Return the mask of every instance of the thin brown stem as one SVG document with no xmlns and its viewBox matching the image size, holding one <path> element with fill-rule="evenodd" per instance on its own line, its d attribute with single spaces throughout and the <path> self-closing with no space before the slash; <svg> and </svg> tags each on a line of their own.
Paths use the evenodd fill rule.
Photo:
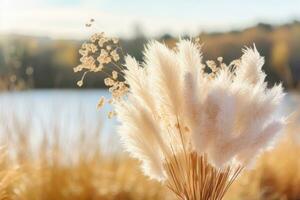
<svg viewBox="0 0 300 200">
<path fill-rule="evenodd" d="M 211 165 L 208 161 L 206 155 L 200 155 L 195 152 L 192 152 L 185 155 L 174 155 L 170 157 L 166 160 L 165 170 L 166 170 L 168 176 L 167 185 L 170 190 L 181 200 L 221 200 L 230 186 L 234 181 L 242 170 L 242 167 L 237 167 L 229 166 L 224 169 L 218 169 Z"/>
</svg>

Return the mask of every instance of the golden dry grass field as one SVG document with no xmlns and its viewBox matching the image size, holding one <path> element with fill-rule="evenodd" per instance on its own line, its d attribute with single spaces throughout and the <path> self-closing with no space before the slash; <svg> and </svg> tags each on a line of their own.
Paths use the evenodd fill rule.
<svg viewBox="0 0 300 200">
<path fill-rule="evenodd" d="M 151 181 L 140 172 L 138 163 L 119 151 L 105 151 L 105 148 L 100 147 L 101 125 L 92 129 L 83 123 L 82 128 L 76 135 L 69 148 L 64 144 L 68 141 L 62 141 L 59 136 L 67 130 L 60 130 L 58 121 L 53 120 L 51 130 L 45 130 L 41 133 L 42 139 L 35 145 L 37 149 L 33 150 L 31 138 L 34 134 L 31 127 L 32 123 L 30 117 L 23 122 L 12 112 L 9 118 L 2 115 L 0 120 L 1 126 L 0 185 L 0 199 L 31 200 L 83 200 L 87 199 L 100 200 L 142 200 L 174 199 L 167 189 L 158 183 Z M 299 157 L 300 153 L 299 136 L 299 125 L 291 120 L 285 131 L 285 137 L 275 149 L 262 155 L 253 170 L 243 172 L 228 192 L 225 199 L 232 200 L 260 200 L 265 199 L 296 200 L 300 199 L 300 162 Z M 114 145 L 113 138 L 108 146 Z"/>
</svg>

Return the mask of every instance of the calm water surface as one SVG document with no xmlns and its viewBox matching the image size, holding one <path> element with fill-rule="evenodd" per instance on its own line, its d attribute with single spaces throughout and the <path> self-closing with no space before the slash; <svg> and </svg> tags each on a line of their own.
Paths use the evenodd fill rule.
<svg viewBox="0 0 300 200">
<path fill-rule="evenodd" d="M 116 124 L 116 120 L 111 120 L 107 119 L 106 114 L 112 109 L 108 104 L 100 111 L 96 109 L 97 102 L 101 96 L 110 96 L 106 90 L 31 90 L 33 91 L 11 92 L 0 93 L 0 113 L 2 121 L 0 123 L 2 126 L 8 124 L 10 119 L 15 118 L 24 123 L 30 123 L 34 132 L 38 132 L 44 129 L 49 129 L 53 128 L 53 124 L 59 124 L 61 129 L 66 129 L 65 135 L 71 134 L 82 127 L 83 124 L 91 129 L 101 124 L 102 126 L 102 131 L 106 134 L 110 134 L 114 133 L 114 128 Z M 288 93 L 286 96 L 280 108 L 280 113 L 278 114 L 288 113 L 295 110 L 300 104 L 300 95 L 297 93 Z"/>
</svg>

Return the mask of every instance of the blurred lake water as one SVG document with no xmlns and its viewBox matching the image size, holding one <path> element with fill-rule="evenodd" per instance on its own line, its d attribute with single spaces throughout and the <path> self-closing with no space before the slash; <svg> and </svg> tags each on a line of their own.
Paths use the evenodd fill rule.
<svg viewBox="0 0 300 200">
<path fill-rule="evenodd" d="M 114 129 L 116 123 L 116 119 L 108 119 L 107 114 L 112 108 L 108 103 L 100 110 L 96 108 L 98 102 L 101 96 L 109 97 L 109 93 L 105 90 L 29 90 L 27 91 L 5 92 L 0 93 L 0 140 L 5 142 L 5 137 L 10 137 L 7 135 L 20 131 L 29 136 L 30 140 L 34 146 L 41 144 L 45 134 L 52 140 L 56 134 L 59 134 L 60 140 L 65 144 L 69 146 L 81 140 L 82 133 L 94 140 L 94 134 L 100 133 L 100 142 L 105 143 L 114 139 L 113 143 L 118 148 L 118 137 Z M 107 146 L 106 144 L 101 146 Z"/>
<path fill-rule="evenodd" d="M 4 92 L 0 93 L 0 115 L 2 121 L 0 127 L 8 124 L 11 118 L 16 118 L 23 123 L 30 123 L 32 131 L 37 133 L 45 129 L 51 129 L 54 124 L 59 124 L 60 128 L 65 129 L 65 135 L 72 134 L 81 128 L 83 123 L 88 127 L 92 128 L 101 125 L 103 135 L 115 134 L 114 128 L 117 123 L 115 119 L 108 119 L 107 114 L 112 108 L 108 103 L 102 110 L 95 109 L 99 99 L 102 95 L 109 99 L 109 93 L 105 90 L 28 90 L 30 91 Z M 285 97 L 278 114 L 286 114 L 297 110 L 300 105 L 300 93 L 289 92 Z"/>
</svg>

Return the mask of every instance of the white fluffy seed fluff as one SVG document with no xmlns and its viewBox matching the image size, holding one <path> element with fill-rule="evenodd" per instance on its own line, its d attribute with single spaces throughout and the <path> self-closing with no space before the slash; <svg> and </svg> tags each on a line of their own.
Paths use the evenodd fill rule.
<svg viewBox="0 0 300 200">
<path fill-rule="evenodd" d="M 210 163 L 219 168 L 236 163 L 247 167 L 258 154 L 270 146 L 284 125 L 284 120 L 274 115 L 283 97 L 282 85 L 277 85 L 269 89 L 265 80 L 266 75 L 262 70 L 264 59 L 260 55 L 255 47 L 243 49 L 243 54 L 237 65 L 222 67 L 215 73 L 205 73 L 200 47 L 187 40 L 180 40 L 175 51 L 158 42 L 150 42 L 147 46 L 144 54 L 145 62 L 141 65 L 133 57 L 126 57 L 125 62 L 126 70 L 124 71 L 126 82 L 129 86 L 129 91 L 126 98 L 116 103 L 115 108 L 120 123 L 119 132 L 125 148 L 133 156 L 141 161 L 144 173 L 154 179 L 162 181 L 167 178 L 164 169 L 166 158 L 172 154 L 178 154 L 185 150 L 202 155 L 206 154 Z M 184 144 L 188 149 L 181 148 Z M 184 134 L 177 134 L 178 130 Z"/>
</svg>

